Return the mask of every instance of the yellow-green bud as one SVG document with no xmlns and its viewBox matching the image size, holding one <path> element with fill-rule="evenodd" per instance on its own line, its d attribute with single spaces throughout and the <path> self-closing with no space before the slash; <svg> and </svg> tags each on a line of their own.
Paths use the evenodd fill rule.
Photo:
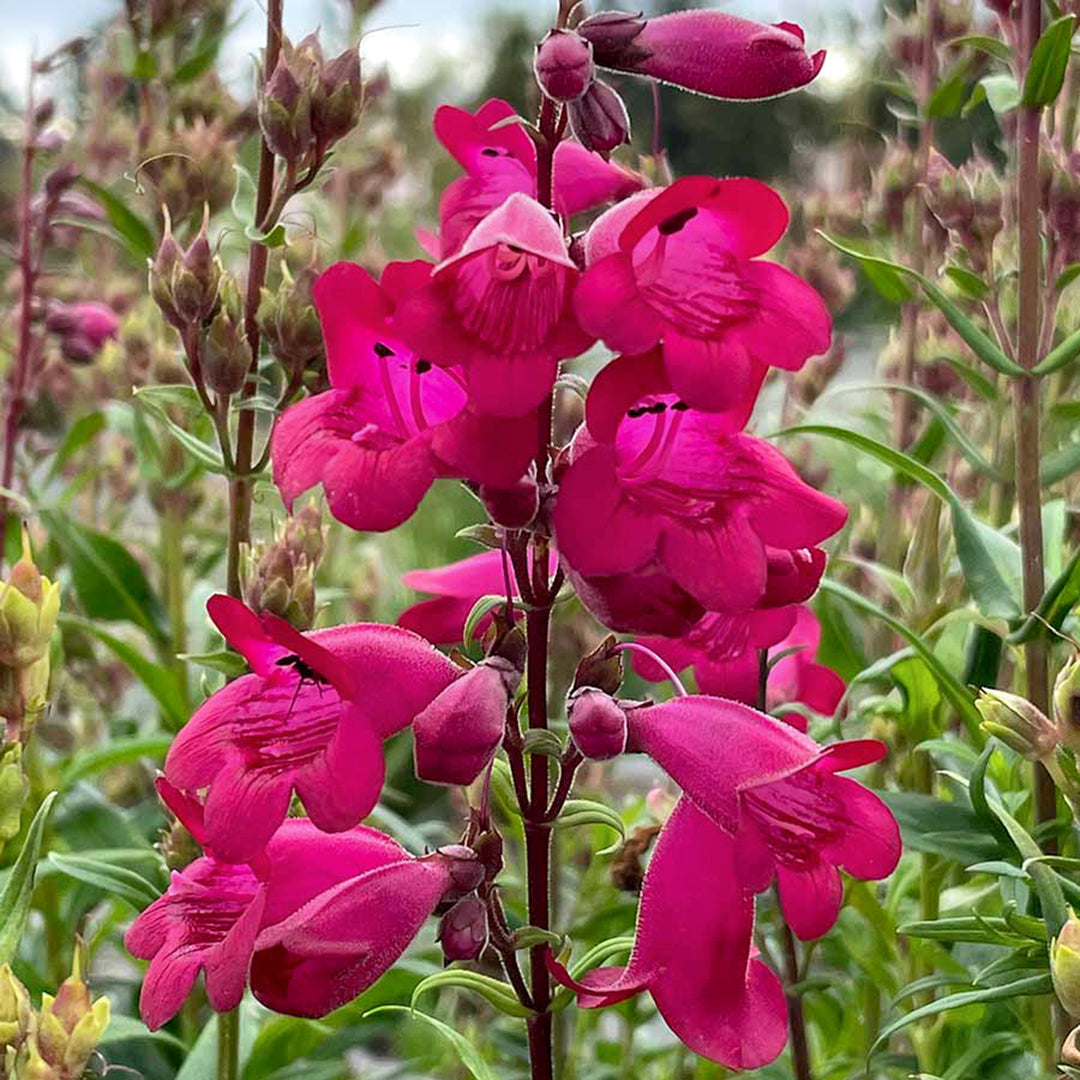
<svg viewBox="0 0 1080 1080">
<path fill-rule="evenodd" d="M 1075 751 L 1080 749 L 1080 651 L 1069 659 L 1059 673 L 1055 681 L 1053 693 L 1053 710 L 1055 722 L 1061 739 L 1065 746 Z"/>
<path fill-rule="evenodd" d="M 982 729 L 989 735 L 996 736 L 1020 754 L 1032 761 L 1042 760 L 1053 754 L 1061 740 L 1056 727 L 1043 713 L 1027 700 L 1009 692 L 993 689 L 983 689 L 975 703 L 983 718 Z"/>
<path fill-rule="evenodd" d="M 1055 991 L 1062 1006 L 1070 1015 L 1080 1017 L 1080 920 L 1070 908 L 1069 918 L 1059 934 L 1052 942 L 1050 948 L 1050 967 Z"/>
<path fill-rule="evenodd" d="M 60 586 L 40 574 L 34 564 L 27 529 L 23 528 L 23 555 L 13 568 L 9 578 L 0 589 L 0 665 L 14 669 L 27 668 L 48 656 L 50 643 L 59 614 Z"/>
<path fill-rule="evenodd" d="M 31 1034 L 15 1065 L 12 1076 L 20 1080 L 63 1080 L 60 1070 L 45 1060 L 41 1053 L 35 1036 Z"/>
<path fill-rule="evenodd" d="M 15 975 L 9 964 L 4 964 L 0 969 L 0 1049 L 6 1050 L 11 1048 L 17 1051 L 21 1048 L 31 1028 L 33 1017 L 29 995 L 25 987 Z"/>
<path fill-rule="evenodd" d="M 6 842 L 16 836 L 20 829 L 21 815 L 29 790 L 29 781 L 23 771 L 21 761 L 21 743 L 15 742 L 6 747 L 0 759 L 0 851 Z M 0 1004 L 0 1016 L 4 1012 Z M 0 999 L 3 992 L 0 987 Z"/>
<path fill-rule="evenodd" d="M 72 974 L 61 985 L 55 997 L 43 993 L 36 1035 L 36 1039 L 42 1058 L 56 1070 L 61 1080 L 77 1080 L 82 1076 L 90 1057 L 94 1052 L 109 1023 L 110 1015 L 110 1003 L 106 996 L 92 1002 L 90 992 L 81 975 L 83 945 L 80 941 L 76 946 Z"/>
</svg>

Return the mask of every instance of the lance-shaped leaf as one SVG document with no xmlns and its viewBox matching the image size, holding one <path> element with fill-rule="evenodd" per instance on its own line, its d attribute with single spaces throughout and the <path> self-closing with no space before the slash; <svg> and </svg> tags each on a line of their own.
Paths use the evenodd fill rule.
<svg viewBox="0 0 1080 1080">
<path fill-rule="evenodd" d="M 1076 15 L 1066 15 L 1050 24 L 1035 45 L 1024 81 L 1021 104 L 1028 107 L 1037 108 L 1048 106 L 1055 101 L 1062 88 L 1071 52 L 1071 43 L 1076 25 Z"/>
<path fill-rule="evenodd" d="M 57 795 L 54 791 L 48 795 L 41 804 L 32 822 L 21 850 L 0 894 L 0 965 L 9 963 L 14 959 L 24 932 L 32 897 L 36 867 L 40 856 L 46 822 Z"/>
</svg>

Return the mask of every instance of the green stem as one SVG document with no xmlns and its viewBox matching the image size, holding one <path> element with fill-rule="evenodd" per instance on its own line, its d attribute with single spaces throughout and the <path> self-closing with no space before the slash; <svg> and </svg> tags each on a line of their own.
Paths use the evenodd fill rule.
<svg viewBox="0 0 1080 1080">
<path fill-rule="evenodd" d="M 217 1080 L 239 1080 L 239 1039 L 240 1017 L 239 1008 L 229 1012 L 218 1014 L 217 1033 Z"/>
<path fill-rule="evenodd" d="M 187 669 L 184 661 L 178 655 L 187 652 L 185 604 L 185 570 L 183 550 L 184 514 L 173 494 L 168 492 L 160 529 L 162 571 L 164 576 L 164 589 L 170 627 L 169 666 L 176 676 L 184 701 L 188 703 Z"/>
</svg>

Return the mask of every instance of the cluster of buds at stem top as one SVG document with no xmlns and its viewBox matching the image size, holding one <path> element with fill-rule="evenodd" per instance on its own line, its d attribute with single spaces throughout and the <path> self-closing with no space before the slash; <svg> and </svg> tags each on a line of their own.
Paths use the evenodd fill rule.
<svg viewBox="0 0 1080 1080">
<path fill-rule="evenodd" d="M 982 272 L 988 269 L 994 240 L 1003 225 L 1001 184 L 989 163 L 973 160 L 957 170 L 940 152 L 932 151 L 926 174 L 925 195 L 927 206 L 949 237 L 954 249 L 963 255 L 973 270 Z"/>
<path fill-rule="evenodd" d="M 171 220 L 164 207 L 165 231 L 157 252 L 149 267 L 149 291 L 167 322 L 183 333 L 194 327 L 201 327 L 214 313 L 218 304 L 223 269 L 210 244 L 208 236 L 209 215 L 208 208 L 204 208 L 203 222 L 198 233 L 185 252 L 172 235 Z"/>
<path fill-rule="evenodd" d="M 301 631 L 311 629 L 315 613 L 315 573 L 325 550 L 325 535 L 318 506 L 311 502 L 297 514 L 287 519 L 271 542 L 245 549 L 241 567 L 241 582 L 245 602 L 256 613 L 269 612 L 282 618 Z"/>
<path fill-rule="evenodd" d="M 265 81 L 258 100 L 259 123 L 268 147 L 284 160 L 298 165 L 308 160 L 321 161 L 326 150 L 352 130 L 359 119 L 363 95 L 359 54 L 355 46 L 328 60 L 324 56 L 317 34 L 311 34 L 295 45 L 285 39 L 276 65 Z"/>
<path fill-rule="evenodd" d="M 40 1010 L 33 1012 L 27 990 L 5 964 L 0 970 L 0 1077 L 4 1080 L 81 1080 L 110 1019 L 110 1005 L 108 997 L 93 999 L 82 977 L 83 947 L 81 942 L 76 945 L 72 974 L 60 986 L 55 996 L 43 994 Z"/>
<path fill-rule="evenodd" d="M 260 332 L 274 354 L 292 377 L 297 377 L 323 353 L 324 346 L 321 327 L 314 305 L 312 290 L 320 271 L 313 265 L 305 267 L 294 278 L 287 265 L 282 263 L 282 280 L 276 292 L 263 287 L 256 317 Z"/>
<path fill-rule="evenodd" d="M 1046 761 L 1053 757 L 1062 740 L 1055 724 L 1030 702 L 1020 696 L 998 689 L 983 689 L 974 704 L 984 719 L 981 725 L 983 732 L 998 738 L 1027 759 L 1033 761 Z"/>
</svg>

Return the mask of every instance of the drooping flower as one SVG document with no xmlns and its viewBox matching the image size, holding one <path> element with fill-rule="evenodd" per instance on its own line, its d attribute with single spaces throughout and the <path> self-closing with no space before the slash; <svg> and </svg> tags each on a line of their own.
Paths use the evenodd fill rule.
<svg viewBox="0 0 1080 1080">
<path fill-rule="evenodd" d="M 562 476 L 552 522 L 563 563 L 581 599 L 612 629 L 680 637 L 708 610 L 732 615 L 807 598 L 816 586 L 824 556 L 806 551 L 837 531 L 847 518 L 844 505 L 805 484 L 777 450 L 766 442 L 737 432 L 738 414 L 701 413 L 670 392 L 638 395 L 637 364 L 619 360 L 605 369 L 590 392 L 586 425 L 579 430 L 568 454 L 571 463 Z M 624 377 L 630 380 L 632 393 L 615 392 Z M 636 402 L 620 414 L 612 405 Z"/>
<path fill-rule="evenodd" d="M 710 96 L 725 99 L 750 100 L 774 97 L 806 85 L 818 74 L 825 60 L 825 51 L 806 55 L 803 31 L 796 24 L 785 22 L 769 26 L 716 10 L 689 10 L 649 18 L 618 11 L 602 11 L 580 22 L 576 32 L 592 44 L 595 63 L 604 68 L 644 76 Z"/>
<path fill-rule="evenodd" d="M 767 649 L 775 655 L 797 649 L 775 662 L 769 673 L 766 702 L 768 710 L 799 701 L 818 713 L 832 715 L 846 688 L 839 675 L 814 660 L 821 638 L 821 626 L 810 608 L 801 604 L 756 610 L 744 616 L 727 616 L 708 613 L 682 638 L 647 637 L 639 640 L 678 672 L 692 666 L 699 692 L 755 705 L 758 697 L 759 669 L 758 650 Z M 668 676 L 644 654 L 635 651 L 632 662 L 639 675 L 651 681 L 664 681 Z M 796 713 L 788 713 L 782 718 L 805 731 L 805 718 Z"/>
<path fill-rule="evenodd" d="M 140 1010 L 147 1025 L 154 1031 L 174 1016 L 190 992 L 201 970 L 205 975 L 207 995 L 212 1007 L 221 1013 L 237 1007 L 247 985 L 252 956 L 260 929 L 283 920 L 322 892 L 387 861 L 408 857 L 402 848 L 386 834 L 362 826 L 333 836 L 322 832 L 308 820 L 294 819 L 282 823 L 255 865 L 226 863 L 208 854 L 179 872 L 174 872 L 168 890 L 136 919 L 125 936 L 125 945 L 134 956 L 151 961 L 140 996 Z M 184 821 L 199 831 L 198 821 L 186 816 Z"/>
<path fill-rule="evenodd" d="M 472 230 L 461 249 L 435 267 L 429 283 L 400 302 L 395 320 L 405 341 L 417 354 L 441 367 L 461 367 L 472 409 L 485 417 L 519 417 L 531 412 L 553 389 L 559 360 L 581 353 L 595 340 L 578 326 L 570 300 L 580 272 L 569 255 L 561 229 L 547 210 L 529 196 L 514 192 Z"/>
<path fill-rule="evenodd" d="M 537 159 L 535 145 L 519 122 L 512 107 L 501 99 L 491 99 L 474 113 L 444 104 L 436 112 L 434 122 L 435 135 L 467 173 L 450 184 L 444 192 L 440 204 L 440 236 L 430 239 L 434 257 L 442 259 L 455 255 L 477 224 L 515 192 L 537 197 Z M 553 164 L 553 191 L 555 207 L 566 218 L 627 196 L 643 187 L 643 178 L 607 161 L 571 140 L 563 140 L 556 149 Z"/>
<path fill-rule="evenodd" d="M 229 642 L 246 658 L 253 672 L 232 682 L 206 700 L 175 739 L 165 761 L 165 775 L 173 786 L 191 794 L 205 789 L 205 843 L 220 860 L 244 862 L 258 855 L 286 816 L 293 793 L 299 796 L 316 827 L 334 833 L 353 827 L 375 806 L 384 780 L 382 740 L 401 729 L 461 673 L 459 668 L 419 637 L 400 628 L 371 624 L 345 625 L 304 635 L 270 614 L 259 618 L 237 600 L 216 595 L 208 604 L 209 614 Z"/>
<path fill-rule="evenodd" d="M 470 849 L 454 846 L 417 858 L 400 849 L 379 851 L 368 870 L 329 888 L 259 935 L 251 972 L 252 991 L 265 1006 L 289 1015 L 321 1017 L 357 997 L 392 966 L 442 900 L 457 899 L 470 893 L 483 879 L 483 867 Z"/>
<path fill-rule="evenodd" d="M 360 266 L 340 262 L 321 274 L 313 291 L 322 324 L 332 389 L 299 402 L 284 413 L 276 425 L 273 438 L 274 479 L 288 507 L 305 490 L 321 482 L 334 517 L 357 530 L 387 531 L 407 520 L 437 477 L 464 478 L 496 488 L 513 486 L 527 471 L 535 448 L 535 425 L 490 417 L 478 418 L 467 405 L 462 372 L 452 365 L 439 369 L 404 344 L 395 311 L 406 295 L 426 285 L 431 266 L 420 262 L 389 264 L 378 284 Z"/>
<path fill-rule="evenodd" d="M 774 246 L 787 228 L 788 212 L 778 193 L 757 180 L 690 176 L 666 188 L 638 193 L 602 214 L 590 228 L 585 239 L 586 269 L 573 300 L 581 326 L 616 351 L 641 354 L 659 344 L 672 387 L 690 406 L 720 411 L 751 405 L 768 365 L 797 371 L 810 356 L 827 352 L 831 338 L 831 319 L 817 291 L 785 268 L 758 258 Z"/>
<path fill-rule="evenodd" d="M 820 937 L 836 922 L 844 892 L 838 867 L 863 880 L 883 878 L 894 870 L 901 851 L 897 822 L 879 798 L 859 783 L 835 774 L 880 760 L 887 748 L 875 740 L 847 741 L 823 747 L 790 726 L 734 701 L 694 694 L 655 706 L 628 710 L 628 750 L 648 753 L 680 786 L 688 799 L 719 828 L 738 840 L 739 875 L 750 892 L 761 892 L 776 878 L 784 914 L 793 931 L 804 940 Z"/>
</svg>

